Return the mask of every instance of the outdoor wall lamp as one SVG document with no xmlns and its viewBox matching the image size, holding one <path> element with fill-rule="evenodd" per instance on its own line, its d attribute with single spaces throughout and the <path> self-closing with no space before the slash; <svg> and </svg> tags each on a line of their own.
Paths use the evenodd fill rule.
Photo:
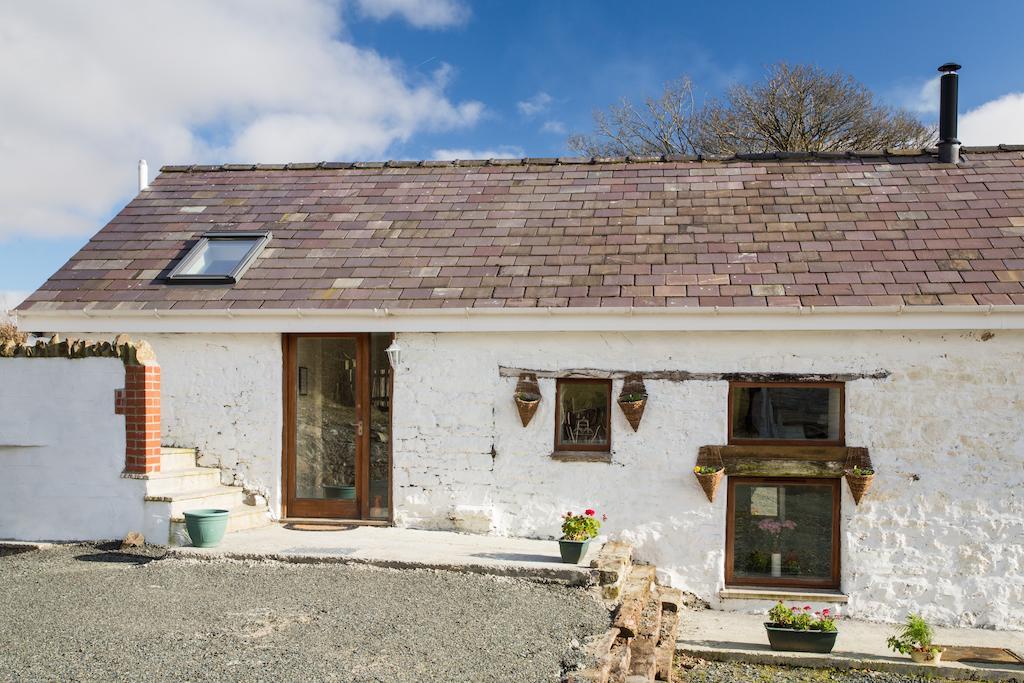
<svg viewBox="0 0 1024 683">
<path fill-rule="evenodd" d="M 385 350 L 392 369 L 396 372 L 401 361 L 402 349 L 399 345 L 397 339 L 393 339 L 389 347 Z"/>
</svg>

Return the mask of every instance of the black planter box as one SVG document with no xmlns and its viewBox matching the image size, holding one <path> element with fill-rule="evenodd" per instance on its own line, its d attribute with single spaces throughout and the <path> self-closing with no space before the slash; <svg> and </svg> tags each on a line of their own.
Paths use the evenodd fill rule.
<svg viewBox="0 0 1024 683">
<path fill-rule="evenodd" d="M 819 653 L 831 653 L 838 635 L 836 631 L 828 632 L 812 630 L 799 630 L 774 626 L 768 623 L 764 623 L 767 633 L 771 649 L 777 651 L 789 651 Z"/>
</svg>

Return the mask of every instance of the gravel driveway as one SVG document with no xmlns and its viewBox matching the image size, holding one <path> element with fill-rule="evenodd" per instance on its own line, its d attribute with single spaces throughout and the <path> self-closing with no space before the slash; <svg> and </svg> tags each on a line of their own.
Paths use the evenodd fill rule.
<svg viewBox="0 0 1024 683">
<path fill-rule="evenodd" d="M 72 680 L 160 681 L 164 680 L 271 681 L 558 681 L 564 664 L 579 658 L 578 642 L 608 627 L 608 612 L 582 589 L 477 575 L 427 570 L 390 570 L 356 566 L 194 561 L 152 558 L 160 552 L 148 549 L 129 554 L 86 545 L 60 547 L 18 554 L 0 553 L 0 679 L 17 681 Z"/>
</svg>

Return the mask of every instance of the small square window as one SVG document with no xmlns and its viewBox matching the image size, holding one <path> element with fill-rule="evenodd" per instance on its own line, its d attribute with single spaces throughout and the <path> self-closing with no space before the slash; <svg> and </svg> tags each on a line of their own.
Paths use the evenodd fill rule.
<svg viewBox="0 0 1024 683">
<path fill-rule="evenodd" d="M 167 277 L 170 282 L 183 283 L 221 283 L 232 284 L 236 283 L 262 250 L 271 237 L 269 232 L 210 232 L 203 235 L 200 239 L 178 263 Z"/>
<path fill-rule="evenodd" d="M 807 383 L 803 384 L 734 382 L 730 386 L 729 409 L 729 442 L 735 444 L 798 444 L 811 443 L 841 445 L 844 441 L 844 397 L 842 383 Z"/>
<path fill-rule="evenodd" d="M 558 379 L 556 394 L 556 426 L 555 451 L 581 451 L 610 452 L 611 380 L 571 379 Z"/>
</svg>

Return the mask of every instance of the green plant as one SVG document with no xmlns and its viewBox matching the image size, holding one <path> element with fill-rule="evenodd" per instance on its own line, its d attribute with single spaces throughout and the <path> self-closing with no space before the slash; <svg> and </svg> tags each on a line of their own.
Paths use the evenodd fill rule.
<svg viewBox="0 0 1024 683">
<path fill-rule="evenodd" d="M 907 619 L 900 633 L 888 638 L 887 645 L 892 650 L 904 654 L 909 654 L 913 651 L 923 652 L 927 653 L 927 658 L 932 659 L 935 653 L 940 652 L 941 648 L 933 645 L 934 632 L 932 628 L 920 615 L 908 614 Z"/>
<path fill-rule="evenodd" d="M 817 611 L 812 612 L 812 607 L 808 606 L 802 607 L 787 607 L 780 601 L 767 613 L 771 626 L 804 631 L 813 630 L 827 632 L 837 632 L 836 621 L 839 616 L 834 614 L 827 608 L 819 612 Z"/>
<path fill-rule="evenodd" d="M 624 394 L 619 397 L 619 402 L 627 403 L 628 402 L 636 402 L 644 400 L 647 398 L 647 394 L 640 392 L 633 392 L 635 393 Z"/>
<path fill-rule="evenodd" d="M 603 514 L 600 520 L 596 517 L 594 509 L 586 509 L 583 514 L 574 515 L 571 511 L 562 516 L 562 527 L 563 540 L 572 541 L 585 541 L 594 538 L 598 535 L 602 522 L 608 518 Z"/>
<path fill-rule="evenodd" d="M 872 476 L 875 473 L 873 468 L 863 468 L 855 466 L 852 471 L 852 475 L 858 477 Z"/>
<path fill-rule="evenodd" d="M 747 560 L 747 570 L 753 572 L 764 573 L 770 570 L 770 556 L 760 551 L 756 550 L 749 553 Z"/>
<path fill-rule="evenodd" d="M 513 396 L 517 399 L 528 402 L 536 401 L 540 399 L 540 395 L 530 392 L 516 392 Z"/>
<path fill-rule="evenodd" d="M 694 473 L 701 475 L 709 475 L 714 474 L 723 469 L 721 466 L 714 466 L 700 465 L 694 467 Z"/>
</svg>

